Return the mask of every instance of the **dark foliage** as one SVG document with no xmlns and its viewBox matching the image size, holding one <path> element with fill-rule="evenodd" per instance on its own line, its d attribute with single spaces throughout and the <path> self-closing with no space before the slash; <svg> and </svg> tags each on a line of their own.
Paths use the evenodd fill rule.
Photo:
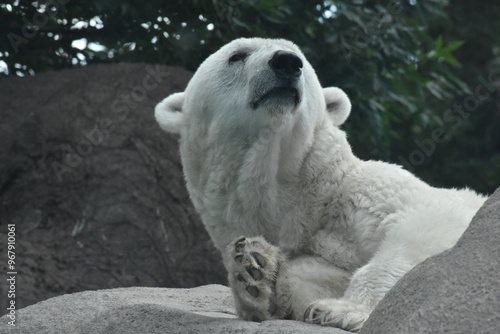
<svg viewBox="0 0 500 334">
<path fill-rule="evenodd" d="M 403 165 L 433 184 L 445 186 L 469 186 L 484 192 L 492 192 L 500 183 L 500 122 L 498 82 L 484 88 L 478 88 L 484 80 L 497 77 L 500 64 L 499 50 L 500 4 L 484 0 L 474 2 L 461 0 L 451 2 L 411 0 L 304 1 L 236 0 L 104 1 L 50 0 L 46 1 L 10 1 L 0 6 L 0 60 L 4 60 L 8 75 L 26 75 L 50 69 L 58 69 L 95 63 L 127 61 L 181 65 L 193 71 L 205 57 L 232 39 L 244 36 L 280 37 L 290 39 L 300 46 L 316 69 L 324 86 L 336 85 L 346 90 L 353 101 L 353 113 L 346 127 L 355 151 L 360 157 L 389 160 Z"/>
</svg>

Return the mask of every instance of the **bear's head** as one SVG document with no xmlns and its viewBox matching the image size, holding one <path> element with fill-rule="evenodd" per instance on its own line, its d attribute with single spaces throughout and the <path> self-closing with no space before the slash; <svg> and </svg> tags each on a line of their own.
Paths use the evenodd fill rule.
<svg viewBox="0 0 500 334">
<path fill-rule="evenodd" d="M 278 201 L 292 201 L 286 196 L 278 200 L 279 184 L 302 184 L 299 174 L 315 180 L 311 183 L 316 185 L 321 176 L 332 169 L 340 157 L 345 157 L 350 149 L 344 132 L 337 128 L 348 118 L 351 107 L 350 101 L 342 90 L 334 87 L 322 88 L 314 70 L 298 47 L 288 40 L 252 38 L 234 40 L 207 58 L 199 67 L 184 92 L 172 94 L 158 104 L 154 114 L 161 128 L 168 132 L 180 134 L 180 151 L 186 184 L 192 201 L 217 247 L 221 250 L 237 235 L 233 227 L 239 225 L 246 234 L 258 235 L 266 231 L 266 236 L 276 242 L 282 220 L 272 218 L 278 213 Z M 284 228 L 285 233 L 300 234 L 301 228 L 286 229 L 287 223 Z M 302 240 L 297 236 L 286 240 Z"/>
<path fill-rule="evenodd" d="M 335 126 L 339 126 L 346 120 L 350 112 L 351 106 L 349 99 L 343 91 L 336 87 L 322 88 L 314 70 L 298 47 L 291 42 L 282 39 L 242 38 L 229 43 L 207 58 L 199 67 L 184 92 L 172 94 L 161 102 L 155 109 L 155 117 L 162 129 L 168 132 L 181 134 L 196 131 L 198 136 L 206 132 L 208 127 L 221 133 L 232 130 L 249 134 L 255 133 L 277 120 L 282 124 L 284 119 L 292 124 L 286 128 L 293 129 L 297 122 L 302 123 L 301 128 L 309 128 L 312 133 L 316 122 L 326 120 L 327 113 Z"/>
</svg>

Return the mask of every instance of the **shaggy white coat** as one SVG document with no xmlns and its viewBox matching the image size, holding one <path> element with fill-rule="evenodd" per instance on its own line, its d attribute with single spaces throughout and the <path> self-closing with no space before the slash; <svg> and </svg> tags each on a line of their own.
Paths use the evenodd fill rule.
<svg viewBox="0 0 500 334">
<path fill-rule="evenodd" d="M 268 310 L 269 302 L 245 303 L 244 291 L 235 291 L 240 315 L 249 319 L 258 310 L 265 319 L 287 315 L 304 320 L 358 331 L 375 306 L 398 279 L 421 261 L 453 246 L 486 198 L 470 190 L 440 189 L 431 187 L 397 165 L 374 161 L 362 161 L 353 154 L 344 132 L 338 128 L 348 117 L 351 107 L 348 97 L 338 88 L 322 88 L 313 69 L 299 49 L 291 41 L 256 39 L 237 39 L 222 48 L 201 64 L 184 92 L 171 95 L 158 105 L 155 112 L 156 118 L 161 127 L 168 132 L 180 134 L 180 149 L 187 186 L 192 200 L 216 246 L 222 253 L 231 278 L 232 263 L 231 252 L 226 249 L 237 236 L 261 236 L 287 257 L 278 273 L 277 286 L 268 291 L 277 294 L 279 313 L 273 315 Z M 293 51 L 304 62 L 299 83 L 302 100 L 297 107 L 268 102 L 263 108 L 251 109 L 251 103 L 264 80 L 272 73 L 267 63 L 276 50 Z M 239 52 L 245 54 L 245 60 L 229 63 L 228 58 Z"/>
</svg>

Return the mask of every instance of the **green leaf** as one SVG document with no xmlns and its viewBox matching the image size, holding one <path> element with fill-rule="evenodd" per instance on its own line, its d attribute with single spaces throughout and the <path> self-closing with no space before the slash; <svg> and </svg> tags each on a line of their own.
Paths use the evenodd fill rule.
<svg viewBox="0 0 500 334">
<path fill-rule="evenodd" d="M 441 50 L 443 41 L 442 36 L 441 34 L 437 39 L 435 43 L 435 48 L 436 52 L 440 53 L 438 52 Z"/>
<path fill-rule="evenodd" d="M 453 51 L 454 51 L 464 44 L 464 41 L 455 41 L 450 43 L 443 49 L 450 52 Z"/>
</svg>

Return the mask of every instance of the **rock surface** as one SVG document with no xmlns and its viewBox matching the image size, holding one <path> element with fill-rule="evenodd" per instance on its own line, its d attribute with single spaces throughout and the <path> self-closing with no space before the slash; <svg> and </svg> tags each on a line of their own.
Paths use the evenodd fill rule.
<svg viewBox="0 0 500 334">
<path fill-rule="evenodd" d="M 485 204 L 455 247 L 423 262 L 402 278 L 380 303 L 366 323 L 361 332 L 373 334 L 403 333 L 497 333 L 500 326 L 500 239 L 500 188 Z M 267 321 L 260 323 L 242 321 L 236 317 L 230 288 L 220 285 L 208 285 L 189 289 L 143 288 L 136 287 L 82 292 L 55 297 L 16 311 L 17 326 L 13 328 L 6 323 L 10 320 L 6 315 L 1 318 L 0 333 L 44 334 L 53 333 L 99 334 L 158 333 L 180 334 L 189 333 L 318 333 L 342 334 L 347 332 L 339 329 L 322 327 L 289 320 Z"/>
<path fill-rule="evenodd" d="M 339 329 L 325 328 L 296 321 L 285 320 L 267 321 L 258 323 L 239 320 L 235 314 L 232 296 L 229 288 L 221 285 L 208 285 L 202 287 L 187 289 L 155 288 L 122 288 L 83 292 L 55 297 L 20 310 L 16 314 L 18 325 L 14 328 L 8 326 L 6 316 L 1 318 L 0 333 L 39 334 L 134 334 L 138 333 L 155 334 L 218 333 L 259 333 L 266 334 L 281 333 L 300 334 L 315 333 L 344 334 L 348 332 Z"/>
<path fill-rule="evenodd" d="M 16 262 L 18 292 L 15 303 L 20 308 L 59 295 L 81 291 L 136 286 L 187 288 L 208 284 L 226 284 L 227 276 L 221 260 L 190 201 L 183 178 L 180 160 L 178 138 L 162 131 L 154 118 L 154 106 L 171 93 L 183 90 L 192 74 L 181 68 L 156 65 L 123 63 L 90 66 L 74 69 L 41 73 L 33 77 L 14 77 L 0 80 L 0 227 L 0 250 L 7 239 L 6 224 L 16 224 L 16 251 L 19 255 Z M 0 284 L 0 315 L 6 313 L 7 298 L 5 284 Z M 5 281 L 7 261 L 0 261 L 0 280 Z"/>
</svg>

